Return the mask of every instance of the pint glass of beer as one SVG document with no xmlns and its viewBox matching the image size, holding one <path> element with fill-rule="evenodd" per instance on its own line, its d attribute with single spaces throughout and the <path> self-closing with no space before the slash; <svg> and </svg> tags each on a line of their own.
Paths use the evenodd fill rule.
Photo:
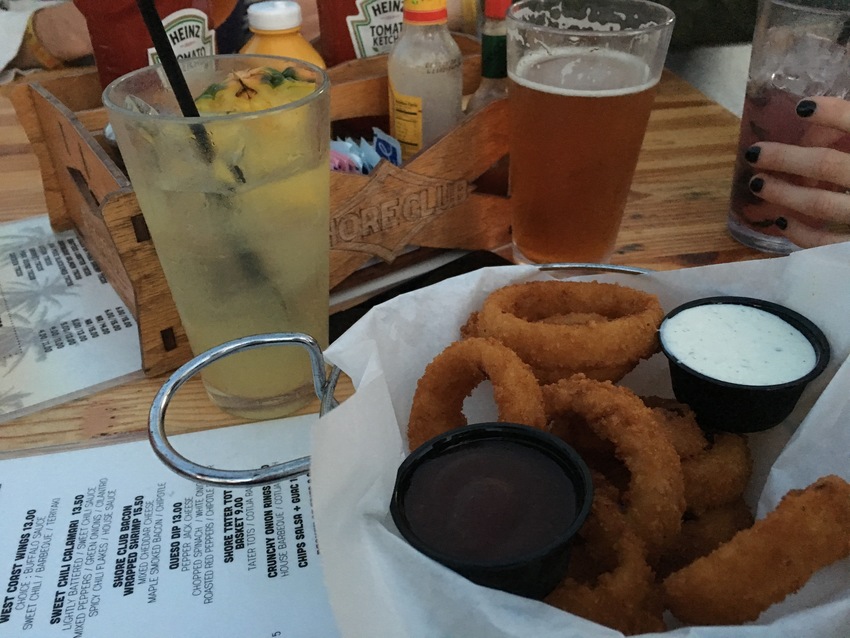
<svg viewBox="0 0 850 638">
<path fill-rule="evenodd" d="M 606 262 L 613 250 L 650 113 L 656 86 L 662 72 L 674 22 L 674 14 L 662 5 L 642 0 L 520 0 L 508 9 L 508 60 L 510 120 L 510 182 L 514 260 L 529 263 L 577 262 Z"/>
</svg>

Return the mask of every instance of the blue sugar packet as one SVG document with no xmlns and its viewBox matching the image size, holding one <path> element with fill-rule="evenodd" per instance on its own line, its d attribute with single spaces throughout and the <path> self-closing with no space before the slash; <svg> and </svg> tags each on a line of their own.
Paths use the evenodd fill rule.
<svg viewBox="0 0 850 638">
<path fill-rule="evenodd" d="M 401 147 L 397 140 L 377 128 L 373 128 L 374 137 L 371 143 L 362 138 L 359 143 L 350 138 L 332 140 L 331 145 L 332 156 L 331 166 L 332 170 L 348 172 L 358 172 L 368 175 L 383 158 L 397 166 L 401 166 Z"/>
<path fill-rule="evenodd" d="M 402 162 L 401 148 L 399 143 L 396 139 L 380 130 L 379 128 L 373 127 L 374 138 L 373 142 L 373 146 L 376 152 L 380 157 L 385 159 L 397 166 L 401 166 Z"/>
<path fill-rule="evenodd" d="M 359 146 L 360 153 L 363 161 L 363 170 L 364 174 L 369 174 L 379 162 L 381 160 L 381 156 L 376 151 L 372 145 L 364 139 L 361 139 Z"/>
</svg>

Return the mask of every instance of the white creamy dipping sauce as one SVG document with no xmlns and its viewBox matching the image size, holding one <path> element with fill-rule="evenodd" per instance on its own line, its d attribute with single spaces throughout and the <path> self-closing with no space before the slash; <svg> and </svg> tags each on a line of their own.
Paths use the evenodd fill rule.
<svg viewBox="0 0 850 638">
<path fill-rule="evenodd" d="M 752 306 L 732 304 L 707 304 L 688 308 L 665 320 L 661 328 L 660 337 L 668 353 L 693 370 L 711 378 L 737 384 L 760 386 L 781 384 L 799 379 L 814 368 L 816 361 L 815 349 L 806 337 L 797 329 L 776 315 Z"/>
</svg>

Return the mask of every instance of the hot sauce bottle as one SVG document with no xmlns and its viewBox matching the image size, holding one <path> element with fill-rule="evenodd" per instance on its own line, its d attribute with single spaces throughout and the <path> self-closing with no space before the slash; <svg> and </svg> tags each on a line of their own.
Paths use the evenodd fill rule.
<svg viewBox="0 0 850 638">
<path fill-rule="evenodd" d="M 73 0 L 86 19 L 100 80 L 103 87 L 118 77 L 133 70 L 159 62 L 150 37 L 134 0 Z M 199 57 L 216 53 L 216 47 L 213 26 L 226 18 L 235 4 L 234 0 L 182 0 L 156 0 L 155 5 L 178 58 Z"/>
<path fill-rule="evenodd" d="M 505 16 L 512 0 L 485 0 L 485 21 L 482 28 L 481 41 L 481 80 L 479 86 L 467 104 L 467 112 L 470 113 L 480 109 L 495 100 L 507 97 L 508 88 L 506 52 L 507 46 Z"/>
</svg>

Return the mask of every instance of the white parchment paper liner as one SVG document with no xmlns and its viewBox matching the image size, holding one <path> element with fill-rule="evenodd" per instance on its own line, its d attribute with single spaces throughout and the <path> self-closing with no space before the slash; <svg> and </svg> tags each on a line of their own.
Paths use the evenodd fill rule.
<svg viewBox="0 0 850 638">
<path fill-rule="evenodd" d="M 387 512 L 396 470 L 406 451 L 406 424 L 416 383 L 428 362 L 458 336 L 458 328 L 492 290 L 512 282 L 549 278 L 532 266 L 508 266 L 477 271 L 401 297 L 375 308 L 328 349 L 327 356 L 353 379 L 357 393 L 320 421 L 314 432 L 312 463 L 313 501 L 327 587 L 338 624 L 344 637 L 397 638 L 475 637 L 498 638 L 589 638 L 619 636 L 617 632 L 540 603 L 477 586 L 419 554 L 400 538 Z M 637 275 L 598 275 L 592 279 L 617 282 L 657 294 L 666 310 L 691 299 L 720 294 L 752 296 L 783 304 L 807 316 L 821 327 L 832 345 L 832 359 L 825 373 L 808 387 L 794 413 L 778 428 L 748 437 L 757 464 L 747 499 L 761 518 L 789 489 L 803 487 L 829 472 L 850 479 L 850 366 L 843 365 L 850 351 L 850 243 L 798 252 L 788 257 Z M 764 613 L 757 622 L 743 627 L 681 627 L 662 635 L 673 637 L 818 637 L 850 635 L 850 559 L 817 573 L 804 589 Z M 643 363 L 622 382 L 640 393 L 672 396 L 665 359 L 660 354 Z M 492 411 L 492 398 L 481 388 L 466 406 L 471 421 Z"/>
</svg>

